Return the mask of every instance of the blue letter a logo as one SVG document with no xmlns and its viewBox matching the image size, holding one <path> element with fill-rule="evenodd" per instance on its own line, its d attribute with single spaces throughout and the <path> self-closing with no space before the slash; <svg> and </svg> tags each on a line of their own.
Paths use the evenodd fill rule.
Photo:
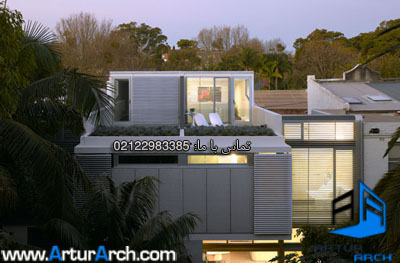
<svg viewBox="0 0 400 263">
<path fill-rule="evenodd" d="M 386 231 L 386 206 L 385 202 L 363 183 L 360 180 L 359 191 L 359 224 L 330 231 L 330 233 L 346 236 L 357 238 L 362 238 L 383 233 Z"/>
</svg>

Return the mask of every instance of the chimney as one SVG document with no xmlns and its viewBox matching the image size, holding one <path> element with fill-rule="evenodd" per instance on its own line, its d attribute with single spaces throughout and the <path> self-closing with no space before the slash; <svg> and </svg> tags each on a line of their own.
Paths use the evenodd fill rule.
<svg viewBox="0 0 400 263">
<path fill-rule="evenodd" d="M 347 81 L 353 81 L 366 82 L 379 81 L 380 79 L 380 73 L 371 69 L 366 65 L 362 65 L 358 64 L 352 69 L 343 73 L 343 79 Z"/>
</svg>

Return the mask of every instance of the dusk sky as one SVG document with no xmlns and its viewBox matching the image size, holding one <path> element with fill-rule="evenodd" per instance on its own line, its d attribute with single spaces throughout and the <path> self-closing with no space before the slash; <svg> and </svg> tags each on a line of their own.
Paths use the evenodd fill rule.
<svg viewBox="0 0 400 263">
<path fill-rule="evenodd" d="M 168 38 L 169 45 L 175 45 L 177 40 L 183 38 L 194 39 L 202 28 L 217 25 L 226 25 L 235 26 L 239 24 L 245 26 L 249 29 L 251 37 L 256 37 L 265 40 L 280 37 L 291 51 L 294 40 L 300 37 L 305 37 L 316 28 L 324 28 L 331 30 L 343 32 L 348 38 L 354 36 L 361 32 L 373 31 L 381 21 L 400 18 L 400 0 L 277 0 L 251 0 L 245 1 L 229 0 L 205 0 L 201 1 L 179 0 L 75 0 L 8 0 L 7 5 L 22 12 L 25 20 L 36 20 L 53 29 L 57 22 L 73 13 L 88 12 L 101 19 L 111 19 L 114 25 L 135 21 L 159 27 Z"/>
</svg>

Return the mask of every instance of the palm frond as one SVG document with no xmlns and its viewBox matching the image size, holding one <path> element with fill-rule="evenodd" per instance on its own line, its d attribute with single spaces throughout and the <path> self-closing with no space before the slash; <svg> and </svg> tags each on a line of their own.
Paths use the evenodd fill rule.
<svg viewBox="0 0 400 263">
<path fill-rule="evenodd" d="M 129 246 L 134 249 L 139 250 L 144 249 L 154 236 L 162 229 L 161 224 L 168 224 L 172 222 L 172 219 L 167 211 L 163 211 L 148 219 L 139 226 L 138 227 L 138 231 L 136 231 L 134 235 L 130 240 Z"/>
<path fill-rule="evenodd" d="M 52 240 L 60 241 L 67 247 L 72 247 L 76 249 L 82 249 L 87 247 L 87 241 L 85 238 L 77 228 L 68 222 L 62 219 L 58 218 L 54 218 L 45 223 L 44 230 L 50 235 Z"/>
<path fill-rule="evenodd" d="M 17 195 L 16 190 L 12 183 L 10 176 L 10 174 L 6 168 L 0 165 L 0 211 L 4 212 L 5 211 L 13 207 L 16 203 L 17 199 Z"/>
<path fill-rule="evenodd" d="M 125 184 L 121 186 L 120 208 L 126 215 L 126 222 L 127 226 L 130 231 L 131 232 L 127 234 L 131 236 L 154 214 L 155 205 L 158 198 L 157 185 L 155 184 L 158 180 L 152 177 L 145 177 L 135 182 L 135 184 L 131 183 Z"/>
<path fill-rule="evenodd" d="M 168 219 L 161 223 L 161 230 L 152 238 L 148 244 L 150 249 L 150 247 L 155 247 L 167 249 L 175 244 L 183 243 L 184 240 L 188 238 L 188 237 L 194 230 L 197 224 L 198 217 L 190 212 L 179 217 L 175 220 Z"/>
<path fill-rule="evenodd" d="M 395 25 L 394 25 L 380 32 L 379 32 L 377 36 L 380 36 L 388 33 L 392 31 L 400 28 L 400 23 Z"/>
<path fill-rule="evenodd" d="M 33 101 L 21 103 L 18 106 L 14 119 L 24 124 L 43 137 L 54 135 L 64 127 L 78 134 L 79 134 L 84 130 L 82 116 L 75 110 L 71 107 L 57 100 L 47 99 L 37 99 Z"/>
<path fill-rule="evenodd" d="M 98 189 L 95 193 L 91 199 L 88 204 L 88 222 L 91 222 L 92 226 L 95 243 L 103 243 L 107 242 L 114 247 L 119 247 L 123 244 L 124 240 L 125 224 L 125 218 L 119 208 L 117 196 L 109 191 L 108 189 Z"/>
<path fill-rule="evenodd" d="M 12 158 L 19 161 L 22 164 L 31 167 L 35 172 L 37 186 L 39 187 L 41 196 L 47 203 L 51 214 L 59 214 L 73 209 L 72 198 L 72 194 L 74 190 L 74 184 L 78 183 L 82 185 L 88 190 L 90 183 L 76 160 L 67 152 L 61 148 L 43 139 L 26 126 L 13 120 L 0 120 L 0 138 L 2 138 L 2 149 L 9 153 Z"/>
<path fill-rule="evenodd" d="M 75 70 L 67 69 L 46 78 L 44 78 L 31 84 L 23 90 L 22 97 L 24 102 L 32 98 L 58 98 L 75 109 L 83 115 L 86 119 L 90 119 L 95 125 L 112 122 L 113 116 L 112 107 L 114 102 L 112 94 L 113 92 L 113 87 L 107 84 L 103 78 L 76 72 Z"/>
<path fill-rule="evenodd" d="M 390 252 L 399 247 L 400 243 L 400 194 L 400 164 L 386 174 L 378 183 L 373 190 L 385 201 L 387 213 L 386 217 L 387 223 L 387 230 L 382 239 L 380 245 L 383 252 Z"/>
<path fill-rule="evenodd" d="M 388 143 L 388 147 L 386 151 L 385 152 L 384 157 L 388 155 L 391 150 L 396 144 L 396 143 L 400 137 L 400 127 L 398 127 L 394 133 L 393 133 L 389 142 Z"/>
<path fill-rule="evenodd" d="M 133 248 L 137 250 L 155 249 L 162 250 L 174 250 L 178 254 L 177 258 L 179 262 L 191 262 L 190 257 L 185 247 L 184 242 L 188 237 L 191 232 L 195 229 L 197 217 L 193 214 L 189 213 L 181 216 L 174 221 L 168 212 L 163 211 L 147 221 L 133 237 L 129 245 Z"/>
<path fill-rule="evenodd" d="M 22 42 L 25 48 L 33 52 L 38 69 L 42 70 L 44 69 L 50 73 L 54 73 L 58 70 L 60 63 L 61 58 L 61 54 L 58 42 L 56 36 L 52 33 L 50 29 L 37 22 L 28 21 L 24 26 L 24 39 Z"/>
<path fill-rule="evenodd" d="M 368 58 L 362 63 L 360 64 L 363 65 L 368 64 L 370 62 L 374 60 L 387 54 L 392 53 L 400 49 L 400 44 L 388 48 L 373 56 Z"/>
</svg>

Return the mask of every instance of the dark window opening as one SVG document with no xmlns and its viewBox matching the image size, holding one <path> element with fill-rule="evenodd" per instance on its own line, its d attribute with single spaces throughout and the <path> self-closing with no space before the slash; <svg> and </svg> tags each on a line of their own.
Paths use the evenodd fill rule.
<svg viewBox="0 0 400 263">
<path fill-rule="evenodd" d="M 178 155 L 119 155 L 118 160 L 119 164 L 177 164 L 178 162 Z"/>
</svg>

